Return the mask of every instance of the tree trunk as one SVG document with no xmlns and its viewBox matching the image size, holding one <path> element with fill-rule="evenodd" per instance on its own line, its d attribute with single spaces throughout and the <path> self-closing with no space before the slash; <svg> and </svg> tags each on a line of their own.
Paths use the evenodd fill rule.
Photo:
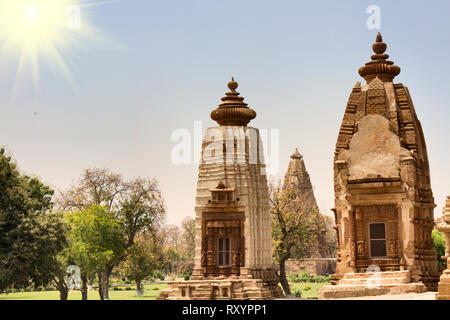
<svg viewBox="0 0 450 320">
<path fill-rule="evenodd" d="M 53 280 L 56 288 L 57 288 L 60 294 L 60 300 L 68 300 L 68 294 L 69 290 L 65 281 L 64 277 L 59 277 Z"/>
<path fill-rule="evenodd" d="M 136 296 L 138 297 L 142 297 L 143 295 L 142 287 L 141 282 L 141 280 L 140 279 L 136 279 Z"/>
<path fill-rule="evenodd" d="M 87 284 L 88 280 L 86 274 L 81 274 L 81 278 L 82 284 L 81 288 L 82 300 L 87 300 L 88 298 L 88 291 Z"/>
<path fill-rule="evenodd" d="M 286 259 L 282 259 L 284 260 L 281 260 L 279 265 L 280 267 L 280 281 L 285 295 L 290 295 L 291 293 L 288 281 L 286 275 L 286 271 L 285 267 Z"/>
<path fill-rule="evenodd" d="M 63 287 L 59 288 L 60 296 L 60 300 L 68 300 L 68 289 L 66 288 L 61 288 Z"/>
<path fill-rule="evenodd" d="M 105 271 L 102 272 L 102 277 L 103 287 L 102 285 L 103 300 L 109 300 L 109 281 L 110 275 L 112 271 L 113 267 L 112 266 L 108 266 Z"/>
<path fill-rule="evenodd" d="M 103 282 L 102 280 L 103 278 L 101 270 L 100 273 L 99 271 L 97 275 L 98 277 L 98 285 L 99 295 L 101 300 L 104 300 L 103 289 Z"/>
</svg>

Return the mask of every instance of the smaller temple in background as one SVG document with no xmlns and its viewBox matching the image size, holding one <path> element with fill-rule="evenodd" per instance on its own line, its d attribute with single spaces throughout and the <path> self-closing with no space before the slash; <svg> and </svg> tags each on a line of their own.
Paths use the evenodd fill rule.
<svg viewBox="0 0 450 320">
<path fill-rule="evenodd" d="M 317 241 L 311 246 L 306 249 L 306 253 L 302 259 L 289 259 L 286 263 L 286 273 L 298 273 L 304 269 L 309 275 L 320 275 L 331 274 L 335 272 L 336 264 L 336 259 L 332 258 L 332 254 L 328 244 L 329 241 L 335 240 L 334 234 L 336 230 L 328 230 L 329 225 L 326 220 L 328 217 L 322 215 L 319 211 L 310 177 L 304 162 L 303 156 L 296 147 L 294 152 L 290 157 L 291 159 L 289 163 L 287 171 L 284 178 L 283 189 L 289 189 L 298 201 L 302 201 L 306 207 L 305 212 L 317 215 L 317 223 L 323 227 L 323 231 L 317 236 Z"/>
<path fill-rule="evenodd" d="M 445 234 L 445 243 L 446 247 L 445 256 L 442 257 L 442 260 L 447 261 L 447 269 L 445 270 L 440 278 L 440 281 L 438 285 L 438 293 L 436 296 L 436 300 L 450 300 L 450 195 L 446 199 L 445 207 L 443 209 L 443 215 L 440 223 L 437 224 L 437 229 Z"/>
<path fill-rule="evenodd" d="M 291 156 L 287 171 L 284 178 L 283 189 L 290 189 L 296 196 L 299 201 L 303 201 L 306 205 L 306 212 L 319 213 L 319 209 L 315 197 L 313 188 L 309 174 L 306 169 L 303 157 L 299 152 L 297 148 Z M 319 236 L 315 245 L 307 249 L 307 253 L 306 257 L 311 258 L 330 258 L 331 254 L 328 246 L 326 234 L 326 227 L 323 231 Z M 326 226 L 325 217 L 319 214 L 317 223 Z"/>
</svg>

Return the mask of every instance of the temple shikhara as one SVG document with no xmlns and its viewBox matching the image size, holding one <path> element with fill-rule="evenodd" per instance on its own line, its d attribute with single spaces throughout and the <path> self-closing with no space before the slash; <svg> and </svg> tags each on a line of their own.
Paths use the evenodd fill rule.
<svg viewBox="0 0 450 320">
<path fill-rule="evenodd" d="M 373 295 L 390 293 L 422 292 L 426 290 L 436 290 L 440 274 L 431 235 L 434 224 L 433 212 L 435 205 L 430 183 L 430 173 L 427 151 L 423 132 L 407 87 L 400 83 L 393 83 L 394 78 L 400 73 L 400 68 L 393 63 L 385 52 L 387 47 L 379 33 L 372 47 L 374 52 L 369 62 L 359 69 L 359 74 L 367 81 L 364 86 L 358 81 L 351 92 L 337 140 L 334 163 L 335 216 L 338 234 L 338 245 L 337 268 L 334 278 L 335 285 L 323 287 L 319 293 L 319 299 Z"/>
<path fill-rule="evenodd" d="M 295 151 L 290 157 L 291 159 L 289 163 L 287 171 L 284 178 L 283 189 L 290 189 L 297 197 L 299 201 L 303 201 L 307 207 L 306 212 L 319 212 L 319 210 L 315 196 L 309 173 L 307 172 L 303 157 L 303 156 L 296 148 Z M 319 214 L 318 217 L 320 225 L 324 225 L 324 231 L 319 235 L 315 245 L 308 248 L 306 256 L 309 258 L 330 258 L 331 254 L 327 244 L 324 217 Z"/>
<path fill-rule="evenodd" d="M 195 202 L 196 222 L 196 235 L 195 268 L 190 281 L 172 282 L 161 293 L 159 299 L 270 299 L 283 296 L 272 265 L 272 252 L 270 202 L 261 140 L 258 129 L 247 126 L 250 121 L 256 117 L 256 112 L 248 107 L 236 90 L 239 85 L 233 79 L 228 84 L 229 89 L 218 108 L 211 113 L 211 118 L 220 125 L 206 130 L 202 145 L 202 151 Z"/>
</svg>

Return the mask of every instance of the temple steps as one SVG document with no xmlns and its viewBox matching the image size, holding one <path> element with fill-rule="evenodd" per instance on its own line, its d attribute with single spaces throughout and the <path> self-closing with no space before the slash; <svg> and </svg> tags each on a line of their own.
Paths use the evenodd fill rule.
<svg viewBox="0 0 450 320">
<path fill-rule="evenodd" d="M 338 285 L 328 285 L 323 287 L 319 290 L 318 299 L 329 299 L 352 298 L 367 296 L 375 296 L 389 294 L 395 295 L 396 294 L 419 293 L 426 292 L 426 286 L 422 283 L 411 283 L 411 278 L 409 270 L 403 271 L 368 272 L 364 273 L 346 273 L 342 279 L 340 280 Z"/>
<path fill-rule="evenodd" d="M 395 271 L 377 272 L 355 273 L 348 273 L 344 275 L 344 278 L 339 281 L 339 285 L 365 285 L 376 284 L 385 285 L 406 284 L 411 282 L 410 272 L 407 270 L 404 271 Z"/>
</svg>

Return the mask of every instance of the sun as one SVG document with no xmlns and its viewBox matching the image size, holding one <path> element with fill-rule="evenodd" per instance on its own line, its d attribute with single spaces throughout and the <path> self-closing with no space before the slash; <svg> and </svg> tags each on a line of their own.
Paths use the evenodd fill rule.
<svg viewBox="0 0 450 320">
<path fill-rule="evenodd" d="M 95 40 L 95 30 L 81 14 L 83 8 L 95 5 L 95 1 L 89 1 L 89 4 L 84 4 L 79 0 L 0 0 L 0 60 L 6 57 L 15 58 L 18 62 L 16 80 L 22 74 L 31 75 L 36 85 L 39 86 L 39 69 L 43 63 L 49 64 L 52 70 L 58 70 L 70 83 L 74 84 L 70 70 L 71 58 L 77 49 L 86 49 L 86 41 Z"/>
</svg>

